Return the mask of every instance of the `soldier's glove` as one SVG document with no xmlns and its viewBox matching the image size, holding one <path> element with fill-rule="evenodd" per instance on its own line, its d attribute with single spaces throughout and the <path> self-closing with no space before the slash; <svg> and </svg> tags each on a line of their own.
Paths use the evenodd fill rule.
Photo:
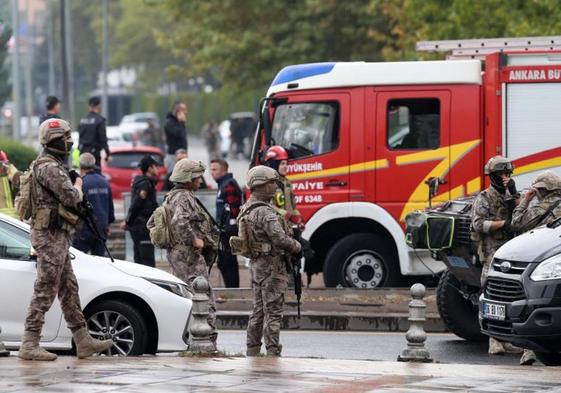
<svg viewBox="0 0 561 393">
<path fill-rule="evenodd" d="M 67 173 L 69 173 L 70 179 L 73 185 L 74 184 L 75 184 L 77 178 L 82 178 L 76 170 L 71 170 Z"/>
<path fill-rule="evenodd" d="M 520 193 L 517 191 L 516 186 L 514 179 L 511 178 L 507 184 L 507 187 L 509 191 L 510 195 L 516 198 L 520 197 Z"/>
</svg>

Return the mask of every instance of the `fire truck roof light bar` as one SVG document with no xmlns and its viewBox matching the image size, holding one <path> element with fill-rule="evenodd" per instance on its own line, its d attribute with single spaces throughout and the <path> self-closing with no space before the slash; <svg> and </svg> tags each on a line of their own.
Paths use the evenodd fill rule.
<svg viewBox="0 0 561 393">
<path fill-rule="evenodd" d="M 561 49 L 561 36 L 543 36 L 541 37 L 520 37 L 502 38 L 480 39 L 458 40 L 426 41 L 417 42 L 416 47 L 416 51 L 433 52 L 452 52 L 452 57 L 460 56 L 461 57 L 469 57 L 481 55 L 481 54 L 507 50 L 518 51 L 543 50 L 557 50 Z"/>
</svg>

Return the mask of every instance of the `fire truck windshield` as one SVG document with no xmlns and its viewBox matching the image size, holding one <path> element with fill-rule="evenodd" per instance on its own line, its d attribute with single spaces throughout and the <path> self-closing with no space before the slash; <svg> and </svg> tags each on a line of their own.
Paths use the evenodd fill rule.
<svg viewBox="0 0 561 393">
<path fill-rule="evenodd" d="M 272 141 L 276 144 L 285 147 L 288 151 L 291 158 L 296 158 L 326 153 L 337 148 L 339 137 L 338 104 L 330 102 L 316 103 L 295 103 L 279 105 L 276 109 L 272 127 Z"/>
</svg>

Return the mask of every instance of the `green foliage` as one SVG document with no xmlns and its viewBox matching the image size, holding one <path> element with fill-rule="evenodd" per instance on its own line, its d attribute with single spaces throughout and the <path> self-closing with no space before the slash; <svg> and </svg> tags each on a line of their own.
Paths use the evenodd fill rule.
<svg viewBox="0 0 561 393">
<path fill-rule="evenodd" d="M 444 56 L 440 54 L 415 53 L 415 42 L 422 40 L 436 40 L 549 35 L 559 34 L 561 25 L 561 8 L 558 0 L 489 0 L 476 2 L 468 0 L 286 0 L 161 0 L 150 3 L 162 4 L 172 23 L 172 35 L 169 28 L 157 32 L 158 42 L 185 62 L 168 68 L 174 75 L 190 77 L 211 74 L 226 86 L 241 90 L 256 88 L 264 89 L 282 67 L 291 64 L 328 61 L 348 61 L 411 60 Z"/>
<path fill-rule="evenodd" d="M 9 156 L 10 162 L 16 166 L 20 170 L 26 170 L 31 162 L 37 157 L 37 152 L 33 149 L 29 147 L 10 138 L 0 137 L 0 149 L 4 151 Z"/>
<path fill-rule="evenodd" d="M 189 68 L 174 68 L 178 75 L 192 76 L 210 73 L 227 86 L 239 89 L 256 88 L 265 88 L 280 68 L 290 64 L 323 61 L 364 60 L 379 60 L 379 49 L 377 43 L 368 39 L 369 28 L 380 20 L 376 15 L 368 14 L 369 1 L 303 0 L 276 1 L 272 0 L 207 0 L 184 1 L 180 0 L 163 0 L 164 5 L 174 21 L 174 31 L 173 35 L 159 34 L 159 42 L 182 58 Z"/>
</svg>

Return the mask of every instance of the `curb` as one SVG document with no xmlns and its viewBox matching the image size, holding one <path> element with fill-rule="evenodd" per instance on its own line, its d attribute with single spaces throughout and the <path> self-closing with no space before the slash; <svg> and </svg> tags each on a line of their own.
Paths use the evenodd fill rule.
<svg viewBox="0 0 561 393">
<path fill-rule="evenodd" d="M 409 327 L 408 315 L 404 314 L 369 314 L 348 312 L 335 315 L 331 313 L 313 312 L 302 312 L 300 320 L 298 320 L 297 314 L 293 312 L 288 312 L 283 315 L 282 329 L 350 331 L 406 332 Z M 250 312 L 230 311 L 218 311 L 216 314 L 216 323 L 218 329 L 227 330 L 246 330 Z M 442 333 L 447 331 L 439 316 L 434 314 L 427 314 L 426 321 L 424 327 L 426 332 L 435 333 Z"/>
</svg>

